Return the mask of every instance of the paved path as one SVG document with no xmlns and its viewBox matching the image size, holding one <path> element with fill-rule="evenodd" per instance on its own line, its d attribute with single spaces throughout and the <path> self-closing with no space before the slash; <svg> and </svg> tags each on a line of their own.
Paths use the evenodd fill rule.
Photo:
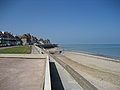
<svg viewBox="0 0 120 90">
<path fill-rule="evenodd" d="M 34 47 L 36 46 L 32 45 L 32 49 L 31 54 L 39 54 L 39 51 Z"/>
<path fill-rule="evenodd" d="M 5 58 L 0 58 L 0 90 L 43 90 L 45 69 L 45 60 L 47 59 L 43 58 L 43 59 L 38 58 L 42 56 L 38 56 L 38 52 L 36 48 L 33 45 L 32 48 L 32 54 L 28 54 L 28 57 L 33 57 L 28 59 L 26 59 L 24 58 L 26 56 L 23 54 L 24 57 L 23 58 L 18 58 L 19 57 L 19 55 L 17 54 L 14 56 L 13 54 L 14 58 L 10 58 L 4 57 Z M 15 57 L 17 57 L 16 59 Z"/>
<path fill-rule="evenodd" d="M 5 58 L 0 58 L 0 90 L 42 90 L 43 86 L 41 85 L 43 85 L 44 77 L 45 64 L 45 60 L 43 59 L 39 60 L 41 59 L 27 59 Z"/>
<path fill-rule="evenodd" d="M 8 46 L 6 47 L 0 47 L 0 49 L 4 49 L 16 47 L 20 47 L 18 46 Z"/>
</svg>

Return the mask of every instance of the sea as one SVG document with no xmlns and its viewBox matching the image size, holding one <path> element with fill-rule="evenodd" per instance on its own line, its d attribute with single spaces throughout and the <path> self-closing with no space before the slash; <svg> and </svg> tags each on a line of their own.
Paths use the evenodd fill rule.
<svg viewBox="0 0 120 90">
<path fill-rule="evenodd" d="M 62 47 L 65 51 L 69 51 L 80 52 L 90 54 L 101 56 L 108 57 L 116 59 L 120 59 L 120 44 L 61 44 L 60 47 Z"/>
</svg>

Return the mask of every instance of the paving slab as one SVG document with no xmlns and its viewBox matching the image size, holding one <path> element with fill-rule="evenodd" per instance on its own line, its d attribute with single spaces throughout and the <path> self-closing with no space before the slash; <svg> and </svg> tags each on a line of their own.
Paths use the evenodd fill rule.
<svg viewBox="0 0 120 90">
<path fill-rule="evenodd" d="M 45 60 L 47 59 L 27 59 L 11 58 L 0 58 L 0 90 L 42 90 L 43 88 L 45 68 Z"/>
<path fill-rule="evenodd" d="M 31 54 L 39 54 L 39 52 L 37 48 L 33 45 L 32 46 Z"/>
</svg>

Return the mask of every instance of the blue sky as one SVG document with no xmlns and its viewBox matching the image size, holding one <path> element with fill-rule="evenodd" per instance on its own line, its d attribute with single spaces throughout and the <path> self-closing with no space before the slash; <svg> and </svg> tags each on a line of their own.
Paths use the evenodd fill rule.
<svg viewBox="0 0 120 90">
<path fill-rule="evenodd" d="M 0 31 L 7 31 L 11 32 L 15 34 L 30 33 L 37 36 L 38 37 L 49 38 L 52 42 L 57 43 L 86 43 L 120 43 L 120 1 L 118 0 L 0 0 Z"/>
</svg>

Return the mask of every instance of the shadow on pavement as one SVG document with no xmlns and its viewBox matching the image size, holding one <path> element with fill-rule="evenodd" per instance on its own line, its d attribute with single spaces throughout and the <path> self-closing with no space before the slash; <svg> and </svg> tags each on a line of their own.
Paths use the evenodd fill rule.
<svg viewBox="0 0 120 90">
<path fill-rule="evenodd" d="M 64 88 L 61 81 L 60 77 L 55 64 L 54 62 L 50 62 L 50 70 L 51 80 L 51 84 L 52 90 L 64 90 Z"/>
</svg>

